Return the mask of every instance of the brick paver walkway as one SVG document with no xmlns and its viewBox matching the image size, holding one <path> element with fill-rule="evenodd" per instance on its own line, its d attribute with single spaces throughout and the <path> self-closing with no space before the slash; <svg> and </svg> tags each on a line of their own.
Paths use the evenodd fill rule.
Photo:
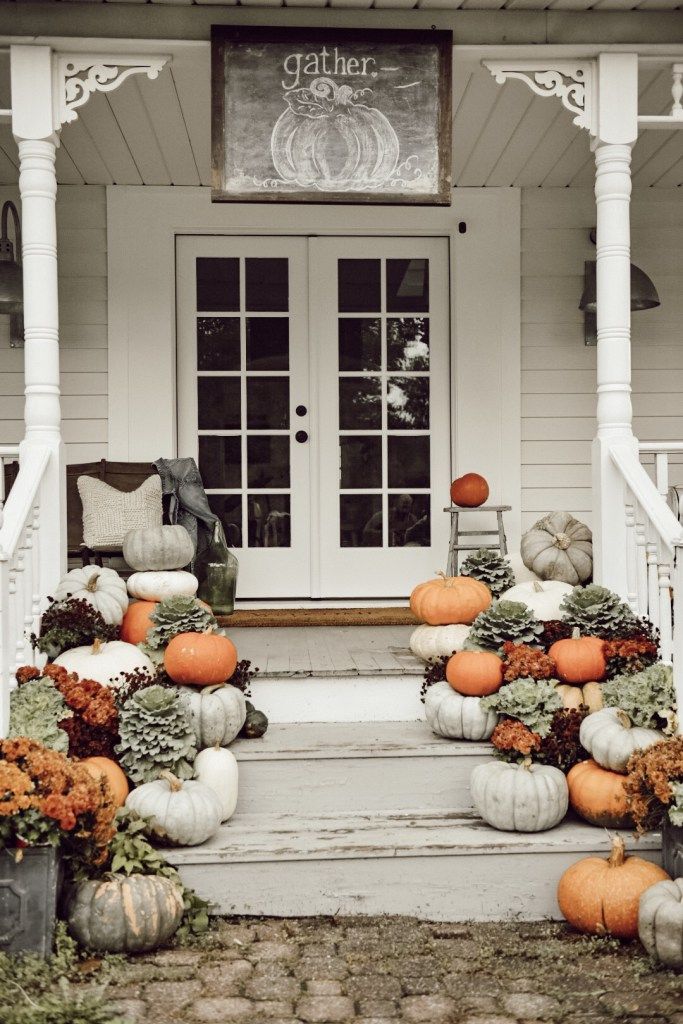
<svg viewBox="0 0 683 1024">
<path fill-rule="evenodd" d="M 556 924 L 443 925 L 394 918 L 283 920 L 242 919 L 215 921 L 209 940 L 199 948 L 176 948 L 129 960 L 113 977 L 107 993 L 131 1021 L 153 1024 L 297 1024 L 398 1024 L 511 1024 L 546 1021 L 567 1024 L 683 1024 L 683 977 L 651 965 L 638 943 L 622 945 L 611 940 L 583 938 Z"/>
</svg>

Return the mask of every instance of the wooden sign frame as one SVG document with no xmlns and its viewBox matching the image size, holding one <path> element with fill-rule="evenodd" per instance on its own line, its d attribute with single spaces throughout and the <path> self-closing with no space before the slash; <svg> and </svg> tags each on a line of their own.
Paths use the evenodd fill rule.
<svg viewBox="0 0 683 1024">
<path fill-rule="evenodd" d="M 452 35 L 451 31 L 373 30 L 236 26 L 212 26 L 212 202 L 280 202 L 450 205 L 452 184 Z"/>
</svg>

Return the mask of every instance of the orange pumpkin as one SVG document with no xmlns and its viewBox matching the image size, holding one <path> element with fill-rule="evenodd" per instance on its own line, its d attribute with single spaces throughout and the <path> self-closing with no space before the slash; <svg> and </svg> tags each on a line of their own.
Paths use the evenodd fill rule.
<svg viewBox="0 0 683 1024">
<path fill-rule="evenodd" d="M 604 653 L 604 642 L 597 637 L 587 636 L 580 636 L 578 629 L 575 629 L 571 638 L 563 639 L 555 642 L 549 649 L 549 655 L 555 662 L 559 678 L 564 682 L 574 684 L 582 684 L 592 681 L 599 681 L 605 678 L 606 670 L 606 663 Z"/>
<path fill-rule="evenodd" d="M 432 625 L 471 624 L 480 612 L 484 611 L 490 606 L 492 598 L 488 587 L 480 581 L 464 576 L 447 577 L 442 572 L 435 579 L 424 582 L 415 587 L 410 596 L 410 608 L 419 621 Z"/>
<path fill-rule="evenodd" d="M 500 689 L 503 681 L 503 663 L 501 658 L 492 652 L 476 651 L 462 651 L 451 656 L 446 666 L 446 678 L 453 689 L 464 695 L 482 697 L 493 693 Z"/>
<path fill-rule="evenodd" d="M 140 600 L 132 602 L 124 615 L 121 625 L 121 640 L 136 645 L 144 641 L 148 631 L 155 626 L 150 617 L 157 606 L 157 602 Z"/>
<path fill-rule="evenodd" d="M 560 910 L 570 924 L 581 932 L 600 935 L 608 934 L 621 939 L 637 938 L 639 901 L 643 892 L 655 883 L 669 878 L 668 874 L 659 866 L 635 856 L 626 857 L 624 842 L 620 835 L 612 839 L 612 852 L 608 859 L 592 856 L 581 859 L 566 870 L 560 879 L 557 894 Z"/>
<path fill-rule="evenodd" d="M 178 684 L 201 685 L 214 685 L 225 682 L 233 675 L 237 664 L 237 650 L 230 639 L 214 632 L 209 631 L 204 633 L 181 633 L 171 639 L 164 652 L 164 664 L 166 671 L 172 680 Z"/>
<path fill-rule="evenodd" d="M 574 765 L 567 775 L 570 803 L 575 812 L 591 824 L 606 828 L 633 828 L 633 822 L 629 813 L 627 798 L 624 786 L 625 776 L 601 767 L 593 760 L 589 759 Z"/>
<path fill-rule="evenodd" d="M 450 492 L 452 502 L 461 507 L 477 507 L 483 504 L 489 496 L 489 486 L 484 477 L 475 473 L 467 473 L 452 482 Z"/>
<path fill-rule="evenodd" d="M 123 807 L 129 792 L 129 785 L 125 774 L 118 764 L 109 758 L 101 756 L 94 756 L 82 760 L 81 763 L 95 779 L 105 779 L 108 784 L 114 798 L 117 807 Z"/>
</svg>

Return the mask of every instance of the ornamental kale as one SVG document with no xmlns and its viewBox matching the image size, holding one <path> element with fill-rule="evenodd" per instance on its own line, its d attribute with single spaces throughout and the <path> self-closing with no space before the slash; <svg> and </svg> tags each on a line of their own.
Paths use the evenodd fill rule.
<svg viewBox="0 0 683 1024">
<path fill-rule="evenodd" d="M 530 729 L 542 737 L 546 736 L 551 728 L 554 714 L 563 707 L 562 700 L 556 689 L 554 680 L 536 680 L 532 678 L 520 678 L 504 686 L 494 694 L 481 699 L 481 707 L 521 721 Z"/>
</svg>

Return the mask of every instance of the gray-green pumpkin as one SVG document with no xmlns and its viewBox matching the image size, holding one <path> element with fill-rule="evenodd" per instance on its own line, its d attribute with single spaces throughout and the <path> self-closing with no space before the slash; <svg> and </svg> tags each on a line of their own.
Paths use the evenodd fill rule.
<svg viewBox="0 0 683 1024">
<path fill-rule="evenodd" d="M 194 547 L 191 537 L 185 528 L 179 525 L 163 525 L 159 526 L 133 529 L 127 532 L 123 541 L 123 557 L 127 564 L 136 571 L 156 571 L 180 569 L 189 564 L 194 556 Z"/>
<path fill-rule="evenodd" d="M 151 950 L 168 941 L 179 928 L 183 915 L 183 897 L 180 887 L 169 879 L 159 876 L 135 874 L 130 876 L 114 874 L 101 879 L 84 880 L 75 886 L 68 905 L 67 918 L 69 930 L 79 944 L 92 951 L 112 953 L 141 952 Z"/>
<path fill-rule="evenodd" d="M 683 878 L 659 882 L 647 889 L 640 898 L 638 924 L 639 937 L 649 955 L 667 967 L 677 969 L 683 968 Z"/>
<path fill-rule="evenodd" d="M 189 712 L 198 750 L 214 746 L 228 746 L 236 737 L 244 725 L 247 715 L 247 708 L 244 695 L 238 688 L 229 684 L 220 684 L 215 686 L 199 687 L 182 686 L 178 688 L 180 695 L 180 702 Z"/>
</svg>

